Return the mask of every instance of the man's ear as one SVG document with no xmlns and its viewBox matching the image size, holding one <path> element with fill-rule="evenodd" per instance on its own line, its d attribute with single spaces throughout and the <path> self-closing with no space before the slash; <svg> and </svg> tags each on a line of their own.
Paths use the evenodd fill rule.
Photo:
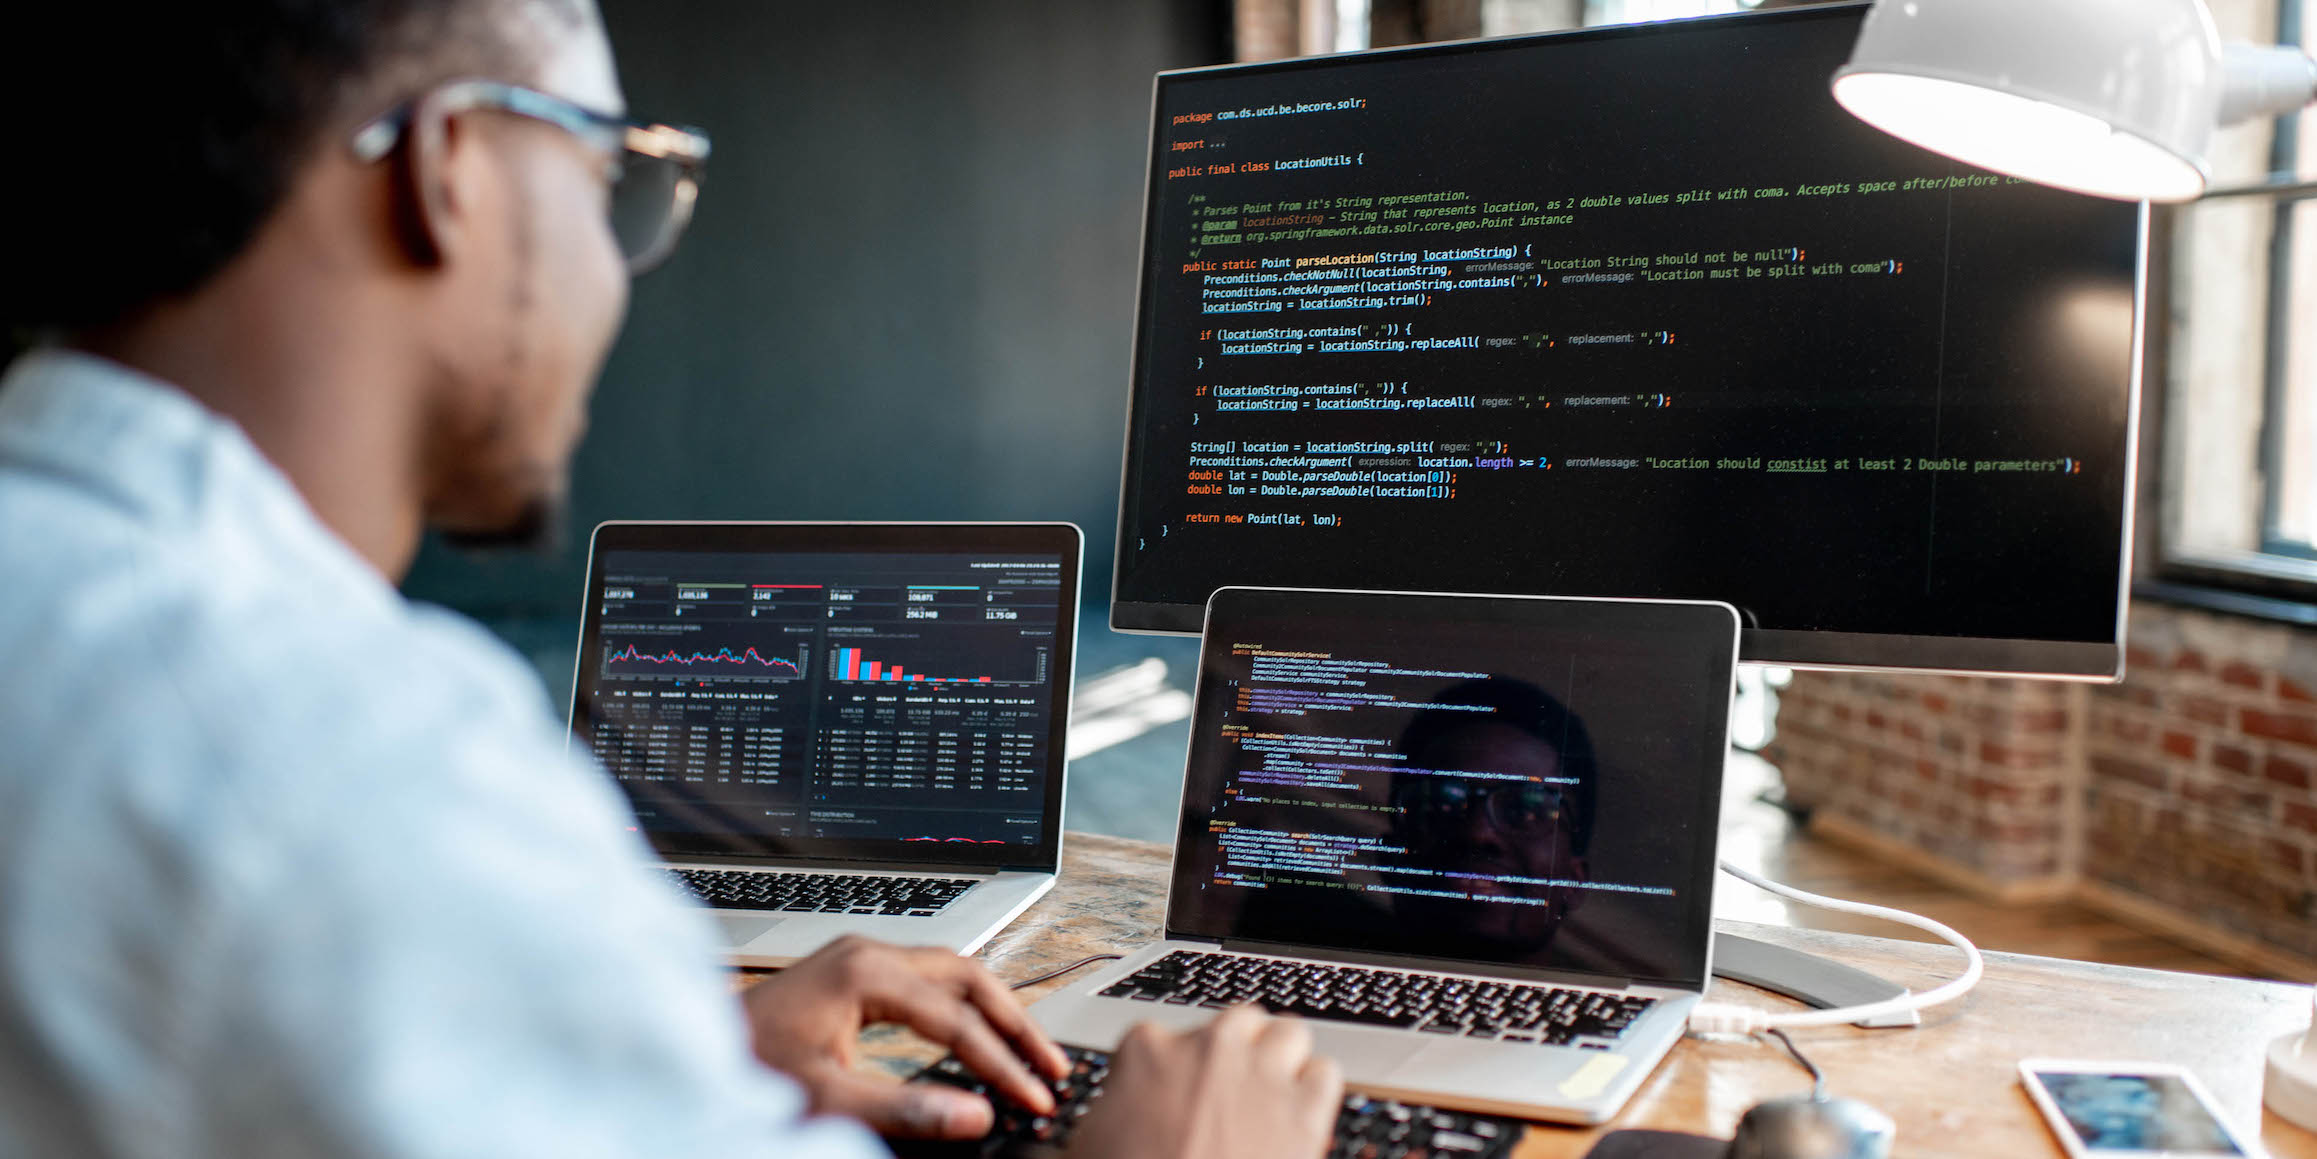
<svg viewBox="0 0 2317 1159">
<path fill-rule="evenodd" d="M 479 191 L 474 185 L 481 176 L 476 140 L 470 121 L 447 110 L 438 91 L 421 96 L 412 106 L 401 147 L 395 152 L 395 233 L 411 263 L 422 268 L 440 267 L 472 244 Z"/>
<path fill-rule="evenodd" d="M 1572 858 L 1570 867 L 1573 881 L 1590 883 L 1591 879 L 1588 858 L 1582 854 L 1577 854 Z M 1584 889 L 1567 889 L 1563 908 L 1564 914 L 1574 911 L 1582 905 L 1589 891 Z"/>
</svg>

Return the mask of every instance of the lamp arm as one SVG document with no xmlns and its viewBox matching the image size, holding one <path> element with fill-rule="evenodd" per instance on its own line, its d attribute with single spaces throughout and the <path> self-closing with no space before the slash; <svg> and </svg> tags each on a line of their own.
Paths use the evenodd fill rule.
<svg viewBox="0 0 2317 1159">
<path fill-rule="evenodd" d="M 2299 47 L 2233 43 L 2223 46 L 2223 85 L 2217 121 L 2223 125 L 2296 111 L 2317 98 L 2317 62 Z"/>
</svg>

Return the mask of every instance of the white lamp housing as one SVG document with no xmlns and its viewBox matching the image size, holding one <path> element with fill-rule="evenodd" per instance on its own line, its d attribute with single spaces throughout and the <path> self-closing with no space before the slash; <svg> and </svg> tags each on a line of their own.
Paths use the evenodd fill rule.
<svg viewBox="0 0 2317 1159">
<path fill-rule="evenodd" d="M 2317 1022 L 2307 1033 L 2289 1033 L 2272 1041 L 2267 1052 L 2264 1085 L 2264 1103 L 2279 1116 L 2309 1130 L 2317 1131 Z"/>
<path fill-rule="evenodd" d="M 2223 45 L 2203 0 L 1882 0 L 1869 11 L 1851 61 L 1834 76 L 1833 95 L 1851 113 L 1887 132 L 1966 163 L 2055 187 L 2126 200 L 2186 201 L 2203 194 L 2211 176 L 2207 155 L 2213 132 L 2223 122 L 2298 108 L 2317 93 L 2317 70 L 2299 49 Z"/>
</svg>

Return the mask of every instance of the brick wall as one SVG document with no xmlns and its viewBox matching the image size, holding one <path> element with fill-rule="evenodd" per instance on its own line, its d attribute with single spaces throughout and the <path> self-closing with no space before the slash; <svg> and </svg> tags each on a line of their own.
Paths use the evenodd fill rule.
<svg viewBox="0 0 2317 1159">
<path fill-rule="evenodd" d="M 1764 754 L 1781 769 L 1790 799 L 1814 811 L 1813 825 L 1831 835 L 1878 846 L 1992 896 L 2052 896 L 2072 893 L 2129 919 L 2150 920 L 2223 952 L 2270 948 L 2301 962 L 2317 961 L 2317 632 L 2155 604 L 2136 604 L 2132 614 L 2127 679 L 2116 687 L 1948 677 L 1799 673 L 1780 699 L 1776 740 Z"/>
<path fill-rule="evenodd" d="M 2317 957 L 2317 794 L 2312 788 L 2317 740 L 2317 638 L 2281 627 L 2202 613 L 2149 607 L 2134 610 L 2124 684 L 2088 690 L 2085 777 L 2086 828 L 2080 870 L 2084 878 L 2168 905 L 2223 930 L 2312 959 Z"/>
<path fill-rule="evenodd" d="M 2069 790 L 2077 749 L 2067 686 L 2031 681 L 1799 672 L 1780 698 L 1776 739 L 1764 754 L 1781 769 L 1791 801 L 1945 860 L 1998 887 L 2033 885 L 2063 878 L 2069 873 Z"/>
</svg>

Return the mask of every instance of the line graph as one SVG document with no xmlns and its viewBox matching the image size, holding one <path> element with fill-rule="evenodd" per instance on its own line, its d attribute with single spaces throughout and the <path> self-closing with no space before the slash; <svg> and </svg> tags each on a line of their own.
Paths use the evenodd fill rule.
<svg viewBox="0 0 2317 1159">
<path fill-rule="evenodd" d="M 609 675 L 656 675 L 669 673 L 731 675 L 744 675 L 782 679 L 802 679 L 804 672 L 805 651 L 800 645 L 796 659 L 766 655 L 752 644 L 735 651 L 731 646 L 721 646 L 711 651 L 700 649 L 651 650 L 631 642 L 616 650 L 607 650 L 602 670 Z"/>
</svg>

